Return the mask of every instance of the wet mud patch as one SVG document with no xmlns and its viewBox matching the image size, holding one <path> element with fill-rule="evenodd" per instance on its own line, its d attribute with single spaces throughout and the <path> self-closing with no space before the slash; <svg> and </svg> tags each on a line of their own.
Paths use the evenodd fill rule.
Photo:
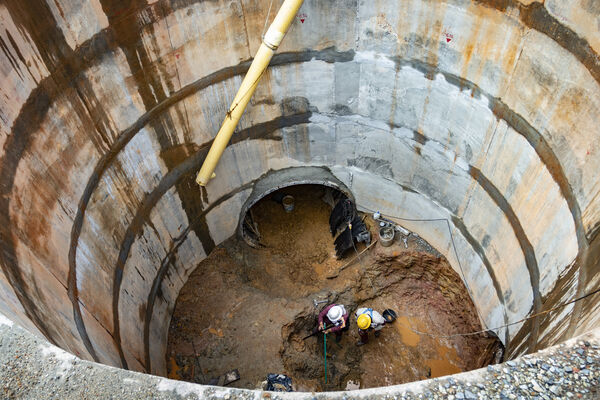
<svg viewBox="0 0 600 400">
<path fill-rule="evenodd" d="M 347 331 L 342 335 L 341 341 L 337 342 L 334 335 L 325 335 L 321 333 L 306 338 L 314 329 L 317 324 L 316 311 L 308 310 L 297 316 L 295 321 L 285 326 L 282 331 L 283 344 L 281 351 L 281 357 L 287 373 L 293 377 L 296 390 L 301 391 L 323 391 L 344 389 L 349 380 L 359 381 L 362 372 L 361 363 L 363 354 L 353 342 Z M 325 380 L 325 353 L 327 357 L 327 380 Z"/>
</svg>

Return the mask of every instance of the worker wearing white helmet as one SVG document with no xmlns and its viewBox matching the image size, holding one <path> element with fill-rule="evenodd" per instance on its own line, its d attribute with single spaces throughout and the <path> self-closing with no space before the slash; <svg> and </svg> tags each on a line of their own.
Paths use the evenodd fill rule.
<svg viewBox="0 0 600 400">
<path fill-rule="evenodd" d="M 357 319 L 358 333 L 360 338 L 356 345 L 360 346 L 368 342 L 368 330 L 375 330 L 375 336 L 378 337 L 382 328 L 385 324 L 385 320 L 381 314 L 371 308 L 367 308 L 363 307 L 358 309 L 355 314 Z"/>
<path fill-rule="evenodd" d="M 317 328 L 325 333 L 335 333 L 337 343 L 341 340 L 342 331 L 348 329 L 348 321 L 349 315 L 344 306 L 340 304 L 330 304 L 321 311 L 318 317 L 319 327 Z"/>
</svg>

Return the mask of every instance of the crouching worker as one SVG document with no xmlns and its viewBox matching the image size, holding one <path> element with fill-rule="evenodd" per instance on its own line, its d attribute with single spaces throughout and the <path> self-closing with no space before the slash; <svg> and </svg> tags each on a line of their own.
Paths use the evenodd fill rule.
<svg viewBox="0 0 600 400">
<path fill-rule="evenodd" d="M 357 323 L 358 327 L 358 332 L 360 339 L 356 344 L 360 346 L 368 342 L 368 334 L 369 330 L 374 330 L 376 338 L 380 335 L 380 331 L 385 324 L 385 320 L 381 314 L 374 310 L 370 308 L 359 308 L 356 312 Z"/>
<path fill-rule="evenodd" d="M 318 324 L 319 322 L 318 330 L 328 334 L 333 332 L 336 336 L 335 341 L 338 342 L 341 340 L 342 332 L 343 331 L 348 329 L 348 320 L 349 316 L 343 305 L 331 304 L 323 309 L 318 316 Z"/>
</svg>

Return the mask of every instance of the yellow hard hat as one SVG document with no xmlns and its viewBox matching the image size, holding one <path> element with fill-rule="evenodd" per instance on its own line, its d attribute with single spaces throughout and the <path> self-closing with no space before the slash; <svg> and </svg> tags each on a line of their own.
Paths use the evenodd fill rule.
<svg viewBox="0 0 600 400">
<path fill-rule="evenodd" d="M 365 330 L 369 328 L 371 324 L 371 319 L 369 315 L 365 314 L 362 314 L 358 316 L 357 321 L 358 328 L 362 330 Z"/>
</svg>

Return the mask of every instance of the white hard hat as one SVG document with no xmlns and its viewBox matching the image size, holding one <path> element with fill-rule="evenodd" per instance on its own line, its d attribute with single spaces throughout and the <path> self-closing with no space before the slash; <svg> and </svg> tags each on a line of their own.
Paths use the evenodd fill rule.
<svg viewBox="0 0 600 400">
<path fill-rule="evenodd" d="M 328 319 L 333 323 L 334 323 L 341 319 L 343 315 L 343 311 L 342 307 L 341 307 L 337 305 L 334 306 L 328 310 L 327 315 Z"/>
</svg>

